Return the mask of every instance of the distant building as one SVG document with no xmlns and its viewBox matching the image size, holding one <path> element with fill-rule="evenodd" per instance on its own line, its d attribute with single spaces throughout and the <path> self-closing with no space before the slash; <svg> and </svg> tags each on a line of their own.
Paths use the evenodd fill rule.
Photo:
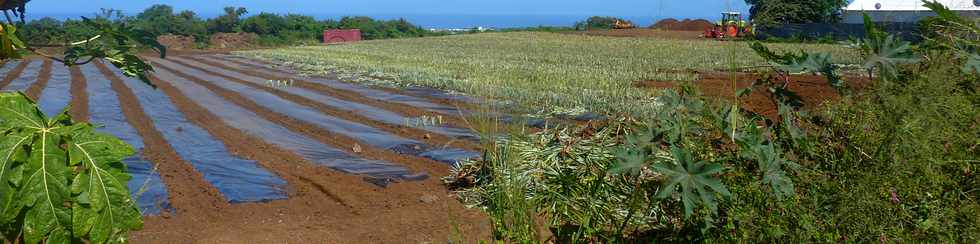
<svg viewBox="0 0 980 244">
<path fill-rule="evenodd" d="M 936 15 L 931 10 L 923 6 L 922 0 L 855 0 L 843 10 L 843 23 L 856 24 L 863 23 L 863 13 L 867 13 L 874 22 L 894 22 L 905 23 L 916 22 L 925 17 Z M 964 16 L 976 17 L 980 17 L 980 0 L 938 0 L 938 2 L 944 5 L 948 8 Z"/>
</svg>

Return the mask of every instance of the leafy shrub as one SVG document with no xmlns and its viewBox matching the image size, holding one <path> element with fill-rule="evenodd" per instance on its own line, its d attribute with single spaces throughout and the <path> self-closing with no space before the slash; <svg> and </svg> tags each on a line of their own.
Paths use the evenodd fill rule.
<svg viewBox="0 0 980 244">
<path fill-rule="evenodd" d="M 21 239 L 27 243 L 67 243 L 85 240 L 92 243 L 125 242 L 127 231 L 142 228 L 141 215 L 130 195 L 126 184 L 130 178 L 121 160 L 133 154 L 133 149 L 122 141 L 111 136 L 95 132 L 94 127 L 88 123 L 74 123 L 66 111 L 52 118 L 47 118 L 30 99 L 21 93 L 0 93 L 0 136 L 0 219 L 0 232 L 3 240 L 15 242 Z"/>
<path fill-rule="evenodd" d="M 601 30 L 606 29 L 613 29 L 616 25 L 617 22 L 630 23 L 631 26 L 633 23 L 627 20 L 615 17 L 594 16 L 589 18 L 584 21 L 576 23 L 574 28 L 577 30 L 588 30 L 597 29 Z"/>
<path fill-rule="evenodd" d="M 879 77 L 875 86 L 856 94 L 844 93 L 842 100 L 810 115 L 791 106 L 795 95 L 770 81 L 755 82 L 753 90 L 769 91 L 779 108 L 779 120 L 773 121 L 730 109 L 730 105 L 705 103 L 692 87 L 682 87 L 680 94 L 667 90 L 657 99 L 660 110 L 642 117 L 639 123 L 630 116 L 600 128 L 554 129 L 493 144 L 494 151 L 502 146 L 518 157 L 501 164 L 495 156 L 461 165 L 447 181 L 459 191 L 461 198 L 491 212 L 526 213 L 490 216 L 504 223 L 523 223 L 521 230 L 533 229 L 535 214 L 541 214 L 561 242 L 692 241 L 719 242 L 912 242 L 971 243 L 980 241 L 980 177 L 977 173 L 980 155 L 980 103 L 977 60 L 979 28 L 938 5 L 926 3 L 939 14 L 939 32 L 924 45 L 915 48 L 869 26 L 870 35 L 859 43 L 872 77 Z M 752 46 L 781 75 L 804 72 L 825 74 L 830 84 L 846 92 L 847 86 L 828 54 L 776 53 L 757 43 Z M 497 232 L 507 234 L 513 225 L 495 225 Z M 519 179 L 503 192 L 500 181 Z M 504 235 L 510 238 L 528 235 Z"/>
</svg>

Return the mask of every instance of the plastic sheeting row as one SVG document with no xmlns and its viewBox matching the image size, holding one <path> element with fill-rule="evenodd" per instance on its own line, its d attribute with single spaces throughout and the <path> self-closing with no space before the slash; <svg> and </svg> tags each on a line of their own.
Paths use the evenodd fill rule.
<svg viewBox="0 0 980 244">
<path fill-rule="evenodd" d="M 27 90 L 32 84 L 36 82 L 40 72 L 43 62 L 39 60 L 28 60 L 29 63 L 19 76 L 11 81 L 7 86 L 3 87 L 0 91 L 19 91 L 23 92 Z"/>
<path fill-rule="evenodd" d="M 263 119 L 255 113 L 223 99 L 203 86 L 187 80 L 165 69 L 157 69 L 155 74 L 159 79 L 172 85 L 178 89 L 193 102 L 201 106 L 219 118 L 228 125 L 283 149 L 293 152 L 311 162 L 331 168 L 342 172 L 364 176 L 368 181 L 382 186 L 390 182 L 422 180 L 429 176 L 425 173 L 413 173 L 406 168 L 384 161 L 363 159 L 336 148 L 326 145 L 308 137 L 294 132 L 278 124 Z M 156 63 L 160 63 L 161 59 L 151 59 Z"/>
<path fill-rule="evenodd" d="M 204 175 L 204 179 L 221 192 L 230 203 L 255 202 L 260 202 L 283 199 L 287 197 L 283 189 L 287 185 L 286 181 L 258 165 L 256 161 L 242 159 L 231 155 L 222 142 L 216 139 L 206 131 L 189 121 L 185 117 L 165 94 L 133 78 L 124 77 L 124 84 L 132 90 L 138 100 L 146 115 L 150 118 L 157 129 L 181 158 L 190 163 L 196 170 Z M 123 77 L 121 71 L 114 69 L 116 76 Z"/>
<path fill-rule="evenodd" d="M 403 95 L 330 79 L 314 77 L 297 77 L 297 75 L 267 68 L 265 64 L 237 56 L 229 55 L 218 55 L 214 56 L 201 56 L 213 60 L 220 60 L 231 63 L 225 60 L 234 60 L 238 63 L 244 64 L 255 71 L 278 77 L 292 77 L 331 87 L 331 88 L 353 92 L 363 96 L 421 108 L 429 111 L 447 115 L 460 116 L 481 115 L 490 118 L 495 118 L 506 123 L 522 123 L 528 126 L 541 128 L 557 124 L 557 122 L 549 121 L 543 119 L 527 117 L 518 117 L 496 113 L 480 113 L 464 110 L 451 106 L 437 104 L 421 97 L 441 98 L 478 104 L 485 102 L 474 98 L 452 94 L 434 89 L 417 87 L 404 89 L 406 92 L 417 96 Z M 240 67 L 245 68 L 244 66 L 236 64 Z M 590 117 L 581 117 L 585 119 Z"/>
<path fill-rule="evenodd" d="M 43 90 L 37 102 L 39 107 L 45 115 L 51 117 L 55 116 L 61 112 L 67 107 L 71 100 L 70 89 L 70 72 L 68 67 L 63 65 L 55 64 L 52 68 L 52 74 L 46 86 Z"/>
<path fill-rule="evenodd" d="M 414 119 L 383 109 L 363 104 L 340 99 L 309 90 L 301 87 L 291 87 L 283 91 L 296 95 L 313 100 L 330 107 L 357 113 L 370 119 L 390 124 L 399 125 L 403 125 L 407 122 L 413 121 Z M 480 137 L 468 129 L 439 125 L 441 126 L 424 126 L 420 129 L 457 138 L 475 140 Z M 248 75 L 232 71 L 228 71 L 223 74 L 230 76 L 246 81 L 257 84 L 262 85 L 265 80 L 261 78 Z M 251 68 L 232 62 L 207 56 L 199 56 L 213 62 L 239 69 L 251 69 Z M 217 69 L 217 68 L 206 64 L 184 59 L 180 60 L 204 67 Z M 274 75 L 278 78 L 283 76 Z"/>
<path fill-rule="evenodd" d="M 315 125 L 328 131 L 350 137 L 371 146 L 404 154 L 424 157 L 449 164 L 453 164 L 465 160 L 479 157 L 480 153 L 453 148 L 436 148 L 421 142 L 404 138 L 372 127 L 323 114 L 313 108 L 284 99 L 270 93 L 217 76 L 213 76 L 193 68 L 165 60 L 159 60 L 159 64 L 209 82 L 217 86 L 240 94 L 263 107 L 302 121 Z M 180 59 L 191 65 L 241 79 L 261 85 L 262 80 L 229 70 L 224 70 L 193 61 Z"/>
<path fill-rule="evenodd" d="M 139 208 L 144 215 L 155 215 L 165 211 L 173 212 L 168 197 L 167 190 L 153 164 L 142 157 L 141 153 L 144 146 L 142 138 L 132 126 L 127 121 L 122 112 L 120 103 L 115 92 L 111 87 L 111 82 L 103 76 L 93 64 L 88 64 L 81 67 L 83 74 L 88 81 L 86 91 L 88 95 L 90 119 L 92 123 L 101 125 L 98 131 L 110 134 L 128 143 L 137 151 L 137 155 L 132 156 L 122 161 L 128 166 L 129 172 L 133 178 L 127 183 L 131 193 Z"/>
</svg>

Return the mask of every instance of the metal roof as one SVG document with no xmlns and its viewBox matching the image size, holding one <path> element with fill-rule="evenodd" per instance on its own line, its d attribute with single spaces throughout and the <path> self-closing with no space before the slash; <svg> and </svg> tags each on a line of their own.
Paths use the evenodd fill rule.
<svg viewBox="0 0 980 244">
<path fill-rule="evenodd" d="M 929 9 L 923 6 L 922 0 L 855 0 L 844 9 L 848 11 L 929 11 Z M 980 0 L 938 0 L 938 2 L 953 10 L 960 11 L 980 11 Z"/>
</svg>

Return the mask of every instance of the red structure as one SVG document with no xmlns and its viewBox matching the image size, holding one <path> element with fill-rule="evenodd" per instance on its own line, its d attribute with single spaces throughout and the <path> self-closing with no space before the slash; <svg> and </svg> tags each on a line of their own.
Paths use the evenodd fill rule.
<svg viewBox="0 0 980 244">
<path fill-rule="evenodd" d="M 359 29 L 334 29 L 332 30 L 325 30 L 323 34 L 323 39 L 325 44 L 337 43 L 352 42 L 361 41 L 361 33 Z"/>
</svg>

